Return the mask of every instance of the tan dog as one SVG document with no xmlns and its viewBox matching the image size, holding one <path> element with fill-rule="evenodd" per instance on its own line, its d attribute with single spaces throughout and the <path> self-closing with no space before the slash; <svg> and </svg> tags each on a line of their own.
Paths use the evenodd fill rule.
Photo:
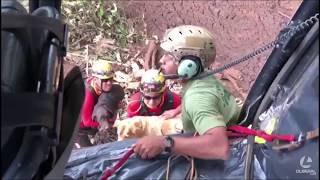
<svg viewBox="0 0 320 180">
<path fill-rule="evenodd" d="M 113 127 L 117 127 L 117 132 L 119 141 L 132 138 L 140 138 L 144 136 L 151 135 L 165 135 L 181 133 L 182 129 L 182 122 L 180 118 L 176 118 L 164 120 L 159 116 L 137 116 L 123 120 L 116 120 Z"/>
</svg>

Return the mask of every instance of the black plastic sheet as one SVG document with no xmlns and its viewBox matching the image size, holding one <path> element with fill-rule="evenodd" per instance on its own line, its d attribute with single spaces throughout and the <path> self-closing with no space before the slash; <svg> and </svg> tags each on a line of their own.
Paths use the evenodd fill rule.
<svg viewBox="0 0 320 180">
<path fill-rule="evenodd" d="M 273 117 L 277 118 L 277 125 L 274 134 L 293 134 L 297 136 L 301 133 L 305 133 L 319 128 L 319 60 L 318 58 L 312 62 L 308 68 L 299 67 L 282 86 L 281 90 L 269 109 L 271 113 L 269 118 Z M 317 137 L 315 140 L 307 141 L 299 148 L 294 150 L 279 152 L 271 149 L 273 144 L 267 143 L 264 148 L 257 148 L 255 153 L 257 158 L 261 164 L 268 179 L 318 179 L 319 175 L 319 146 L 318 148 L 319 141 Z"/>
<path fill-rule="evenodd" d="M 135 141 L 136 140 L 126 140 L 128 141 L 123 141 L 100 145 L 92 147 L 76 150 L 73 151 L 65 170 L 64 177 L 66 179 L 98 179 L 106 167 L 112 167 L 126 152 Z M 198 179 L 243 179 L 244 175 L 244 167 L 246 151 L 246 139 L 244 139 L 230 146 L 231 151 L 229 160 L 225 161 L 219 160 L 204 160 L 196 159 L 195 164 L 198 174 Z M 136 155 L 131 156 L 129 159 L 119 171 L 109 179 L 165 179 L 166 173 L 167 161 L 170 155 L 171 154 L 162 154 L 155 158 L 150 160 L 143 160 Z M 180 157 L 171 161 L 170 179 L 185 179 L 191 164 L 185 157 Z M 254 163 L 255 179 L 266 179 L 264 172 L 263 172 L 257 159 L 254 159 Z"/>
</svg>

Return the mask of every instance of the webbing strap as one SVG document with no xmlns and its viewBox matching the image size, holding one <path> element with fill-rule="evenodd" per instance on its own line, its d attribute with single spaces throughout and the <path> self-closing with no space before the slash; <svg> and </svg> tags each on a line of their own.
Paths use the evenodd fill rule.
<svg viewBox="0 0 320 180">
<path fill-rule="evenodd" d="M 1 93 L 2 100 L 1 101 L 1 123 L 2 127 L 12 127 L 35 126 L 44 126 L 48 128 L 52 128 L 54 127 L 52 118 L 55 118 L 55 96 L 50 94 L 30 93 Z"/>
<path fill-rule="evenodd" d="M 237 133 L 228 132 L 228 137 L 241 137 L 249 135 L 257 136 L 262 138 L 270 142 L 274 140 L 279 140 L 292 142 L 293 141 L 296 139 L 294 135 L 270 135 L 263 131 L 251 129 L 243 126 L 234 125 L 236 126 L 231 126 L 226 129 L 229 131 L 233 131 Z"/>
</svg>

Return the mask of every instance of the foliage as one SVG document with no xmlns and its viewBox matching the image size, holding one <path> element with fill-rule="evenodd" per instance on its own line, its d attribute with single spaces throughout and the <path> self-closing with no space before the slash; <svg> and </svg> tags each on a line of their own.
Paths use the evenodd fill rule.
<svg viewBox="0 0 320 180">
<path fill-rule="evenodd" d="M 143 32 L 136 31 L 135 28 L 140 25 L 135 22 L 143 22 L 142 17 L 128 20 L 125 15 L 124 10 L 118 7 L 117 4 L 110 1 L 100 0 L 89 1 L 85 0 L 64 0 L 62 8 L 62 13 L 69 26 L 69 50 L 73 51 L 84 50 L 89 44 L 94 50 L 94 54 L 98 56 L 96 58 L 112 60 L 123 61 L 121 57 L 122 49 L 127 48 L 129 43 L 139 43 L 144 42 L 146 34 Z M 101 42 L 106 42 L 107 40 L 109 49 L 101 49 Z"/>
</svg>

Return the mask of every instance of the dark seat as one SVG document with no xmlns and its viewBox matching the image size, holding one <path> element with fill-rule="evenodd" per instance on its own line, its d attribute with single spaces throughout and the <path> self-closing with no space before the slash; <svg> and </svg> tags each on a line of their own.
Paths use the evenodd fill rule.
<svg viewBox="0 0 320 180">
<path fill-rule="evenodd" d="M 16 93 L 20 92 L 31 91 L 31 86 L 29 82 L 30 78 L 29 77 L 28 67 L 29 47 L 22 43 L 30 38 L 30 34 L 28 30 L 24 32 L 21 30 L 10 31 L 12 32 L 2 30 L 1 35 L 1 93 Z M 19 146 L 22 142 L 22 138 L 24 133 L 24 128 L 2 128 L 1 135 L 1 149 L 7 153 L 1 153 L 2 162 L 1 163 L 2 171 L 0 172 L 5 172 L 15 155 L 19 151 Z M 16 13 L 27 14 L 27 12 L 23 6 L 18 3 L 14 1 L 2 1 L 1 6 L 1 12 Z M 1 117 L 1 123 L 3 124 L 4 119 Z M 16 143 L 7 143 L 8 142 L 14 142 Z"/>
<path fill-rule="evenodd" d="M 73 141 L 79 122 L 78 118 L 84 96 L 84 86 L 81 74 L 78 67 L 74 67 L 67 76 L 63 80 L 63 65 L 62 56 L 59 50 L 60 46 L 63 42 L 59 41 L 50 31 L 44 28 L 23 28 L 1 29 L 1 96 L 5 98 L 1 99 L 2 111 L 7 111 L 1 115 L 1 167 L 2 179 L 32 179 L 30 178 L 42 179 L 49 174 L 48 178 L 61 178 L 63 174 L 64 165 L 68 158 L 73 145 Z M 1 1 L 1 13 L 24 14 L 28 14 L 25 8 L 17 1 Z M 42 6 L 31 13 L 35 16 L 46 17 L 56 19 L 60 19 L 59 13 L 54 7 Z M 41 109 L 43 105 L 48 113 L 44 112 L 26 112 L 26 109 Z M 13 104 L 11 98 L 16 102 L 24 102 L 16 107 L 9 107 L 10 114 L 7 109 L 8 104 Z M 45 119 L 46 123 L 29 118 L 31 117 Z M 25 100 L 17 99 L 21 97 Z"/>
<path fill-rule="evenodd" d="M 28 82 L 28 70 L 27 66 L 28 56 L 28 46 L 22 43 L 23 41 L 27 42 L 30 37 L 30 33 L 28 30 L 22 31 L 24 30 L 16 30 L 12 32 L 1 30 L 1 46 L 2 50 L 1 57 L 1 92 L 20 92 L 27 91 L 31 89 Z M 23 6 L 18 3 L 14 1 L 1 1 L 1 12 L 16 13 L 27 14 L 27 12 Z"/>
</svg>

